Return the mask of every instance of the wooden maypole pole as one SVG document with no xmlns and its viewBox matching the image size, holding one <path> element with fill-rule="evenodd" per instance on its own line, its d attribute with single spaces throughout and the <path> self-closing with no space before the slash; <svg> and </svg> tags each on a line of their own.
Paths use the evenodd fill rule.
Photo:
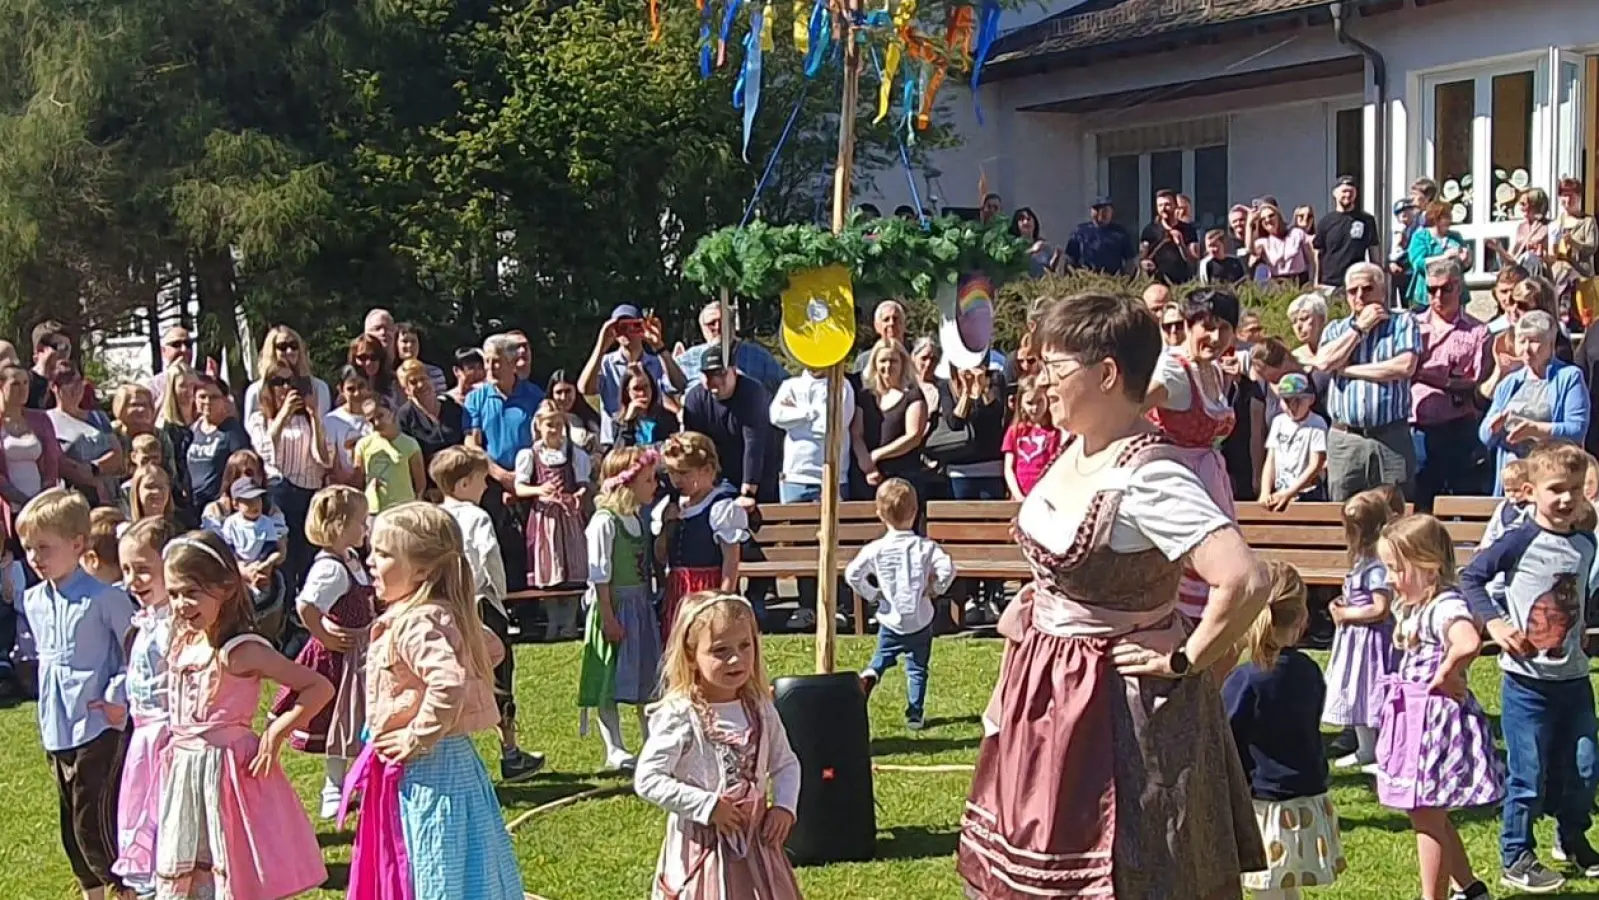
<svg viewBox="0 0 1599 900">
<path fill-rule="evenodd" d="M 822 477 L 816 622 L 816 669 L 819 674 L 833 673 L 835 666 L 835 654 L 837 595 L 837 531 L 840 497 L 838 472 L 844 463 L 843 452 L 845 434 L 843 400 L 845 368 L 851 360 L 847 357 L 827 370 L 827 428 Z M 844 0 L 844 9 L 837 14 L 843 19 L 843 93 L 833 191 L 832 229 L 836 234 L 845 228 L 850 206 L 861 57 L 855 29 L 861 0 Z"/>
</svg>

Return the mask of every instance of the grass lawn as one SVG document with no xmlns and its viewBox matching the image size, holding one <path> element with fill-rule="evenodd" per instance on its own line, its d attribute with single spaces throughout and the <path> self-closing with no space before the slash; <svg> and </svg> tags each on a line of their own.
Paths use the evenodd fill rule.
<svg viewBox="0 0 1599 900">
<path fill-rule="evenodd" d="M 912 900 L 961 897 L 961 887 L 952 862 L 968 774 L 878 773 L 878 860 L 800 870 L 799 879 L 810 900 Z M 636 900 L 647 895 L 665 815 L 630 795 L 584 802 L 535 817 L 516 831 L 514 842 L 527 889 L 552 900 Z M 9 808 L 0 823 L 0 899 L 53 900 L 78 896 L 59 844 L 54 787 L 37 736 L 32 703 L 0 710 L 0 795 Z M 902 728 L 903 677 L 890 674 L 872 700 L 874 751 L 880 763 L 917 764 L 974 762 L 980 733 L 978 717 L 994 681 L 1000 650 L 998 641 L 949 638 L 936 643 L 929 701 L 930 729 L 915 735 Z M 508 820 L 526 809 L 590 787 L 626 783 L 599 770 L 602 760 L 598 737 L 579 739 L 574 707 L 578 644 L 518 646 L 519 701 L 526 744 L 549 754 L 549 775 L 499 791 Z M 1369 778 L 1339 774 L 1332 781 L 1351 869 L 1336 886 L 1309 895 L 1334 900 L 1392 900 L 1418 896 L 1414 841 L 1404 817 L 1377 806 Z M 1484 809 L 1457 816 L 1474 864 L 1490 884 L 1497 878 L 1497 811 Z M 774 675 L 808 672 L 814 655 L 810 638 L 786 637 L 768 642 L 769 664 Z M 319 828 L 334 887 L 343 887 L 351 837 L 324 824 Z M 305 799 L 314 798 L 321 776 L 320 760 L 285 751 L 284 762 Z M 1499 675 L 1490 660 L 1474 664 L 1472 686 L 1497 723 Z M 872 639 L 844 637 L 839 652 L 841 667 L 861 667 L 871 655 Z M 1564 896 L 1599 896 L 1599 882 L 1573 881 Z M 1539 841 L 1547 846 L 1553 831 L 1547 820 L 1538 827 Z M 624 717 L 635 750 L 638 737 L 630 718 Z M 337 889 L 312 894 L 321 899 L 343 896 Z M 484 738 L 485 757 L 493 760 L 491 739 Z"/>
</svg>

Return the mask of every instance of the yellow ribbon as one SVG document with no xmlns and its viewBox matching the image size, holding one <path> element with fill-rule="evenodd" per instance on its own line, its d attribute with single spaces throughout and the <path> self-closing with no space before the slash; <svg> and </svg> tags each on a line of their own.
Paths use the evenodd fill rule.
<svg viewBox="0 0 1599 900">
<path fill-rule="evenodd" d="M 807 0 L 793 0 L 792 6 L 793 12 L 793 39 L 797 52 L 803 56 L 809 49 L 809 16 L 811 5 Z"/>
<path fill-rule="evenodd" d="M 903 52 L 903 36 L 914 18 L 917 4 L 916 0 L 903 0 L 893 12 L 893 26 L 885 56 L 884 64 L 878 99 L 878 110 L 873 124 L 882 122 L 889 110 L 893 83 L 902 60 Z"/>
<path fill-rule="evenodd" d="M 775 10 L 772 2 L 769 0 L 764 6 L 762 17 L 762 29 L 760 37 L 760 47 L 763 52 L 771 52 L 775 50 L 774 32 L 775 16 Z"/>
</svg>

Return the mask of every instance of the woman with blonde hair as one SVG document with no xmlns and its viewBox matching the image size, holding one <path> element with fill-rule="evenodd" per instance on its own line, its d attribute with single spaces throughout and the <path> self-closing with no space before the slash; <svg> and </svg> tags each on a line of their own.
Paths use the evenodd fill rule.
<svg viewBox="0 0 1599 900">
<path fill-rule="evenodd" d="M 918 451 L 924 441 L 928 417 L 926 400 L 917 382 L 911 357 L 898 342 L 879 341 L 872 349 L 861 377 L 864 390 L 857 401 L 862 419 L 864 440 L 876 472 L 868 474 L 867 481 L 873 486 L 890 477 L 901 477 L 919 485 L 922 466 Z"/>
<path fill-rule="evenodd" d="M 1498 241 L 1487 241 L 1487 247 L 1500 258 L 1503 263 L 1521 265 L 1532 277 L 1544 277 L 1548 275 L 1551 255 L 1549 216 L 1550 202 L 1547 192 L 1539 188 L 1530 188 L 1522 192 L 1517 203 L 1523 218 L 1517 225 L 1512 243 L 1507 251 Z"/>
<path fill-rule="evenodd" d="M 397 419 L 402 431 L 416 440 L 421 446 L 425 463 L 430 463 L 436 453 L 446 447 L 463 445 L 465 437 L 462 407 L 447 393 L 438 391 L 435 382 L 425 365 L 416 359 L 406 359 L 400 365 L 397 373 L 399 385 L 407 400 L 397 413 Z"/>
<path fill-rule="evenodd" d="M 1286 279 L 1300 285 L 1310 284 L 1314 259 L 1311 237 L 1298 225 L 1290 226 L 1277 206 L 1265 204 L 1255 211 L 1249 219 L 1248 237 L 1250 252 L 1249 266 L 1257 275 L 1257 280 Z"/>
<path fill-rule="evenodd" d="M 251 383 L 246 390 L 241 418 L 246 421 L 259 410 L 262 395 L 265 391 L 267 374 L 281 365 L 289 368 L 296 377 L 310 379 L 316 415 L 325 416 L 333 407 L 331 390 L 326 382 L 312 375 L 308 350 L 299 333 L 285 325 L 277 325 L 269 329 L 263 341 L 256 363 L 257 381 Z"/>
</svg>

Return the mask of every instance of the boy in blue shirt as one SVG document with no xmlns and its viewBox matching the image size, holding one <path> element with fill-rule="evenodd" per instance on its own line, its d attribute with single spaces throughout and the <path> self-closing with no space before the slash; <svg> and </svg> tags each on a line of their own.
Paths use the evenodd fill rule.
<svg viewBox="0 0 1599 900">
<path fill-rule="evenodd" d="M 89 575 L 78 565 L 90 533 L 90 509 L 82 495 L 57 488 L 39 494 L 23 508 L 16 525 L 28 562 L 42 581 L 25 592 L 23 603 L 39 652 L 38 714 L 42 742 L 51 759 L 60 797 L 62 843 L 85 898 L 99 900 L 122 889 L 111 868 L 117 857 L 117 810 L 127 716 L 125 640 L 135 610 L 128 594 Z"/>
<path fill-rule="evenodd" d="M 1587 877 L 1599 876 L 1599 856 L 1586 839 L 1598 777 L 1595 754 L 1596 726 L 1595 703 L 1583 641 L 1586 607 L 1595 583 L 1596 546 L 1592 508 L 1583 497 L 1588 458 L 1580 446 L 1558 440 L 1538 446 L 1527 458 L 1528 487 L 1534 508 L 1532 518 L 1513 527 L 1473 559 L 1461 574 L 1461 586 L 1473 611 L 1502 650 L 1497 659 L 1502 670 L 1502 729 L 1506 744 L 1508 769 L 1500 838 L 1504 885 L 1531 893 L 1550 893 L 1564 885 L 1564 878 L 1543 866 L 1536 857 L 1532 826 L 1541 811 L 1553 814 L 1564 855 Z M 1495 598 L 1488 587 L 1501 574 L 1506 581 L 1502 598 Z"/>
</svg>

